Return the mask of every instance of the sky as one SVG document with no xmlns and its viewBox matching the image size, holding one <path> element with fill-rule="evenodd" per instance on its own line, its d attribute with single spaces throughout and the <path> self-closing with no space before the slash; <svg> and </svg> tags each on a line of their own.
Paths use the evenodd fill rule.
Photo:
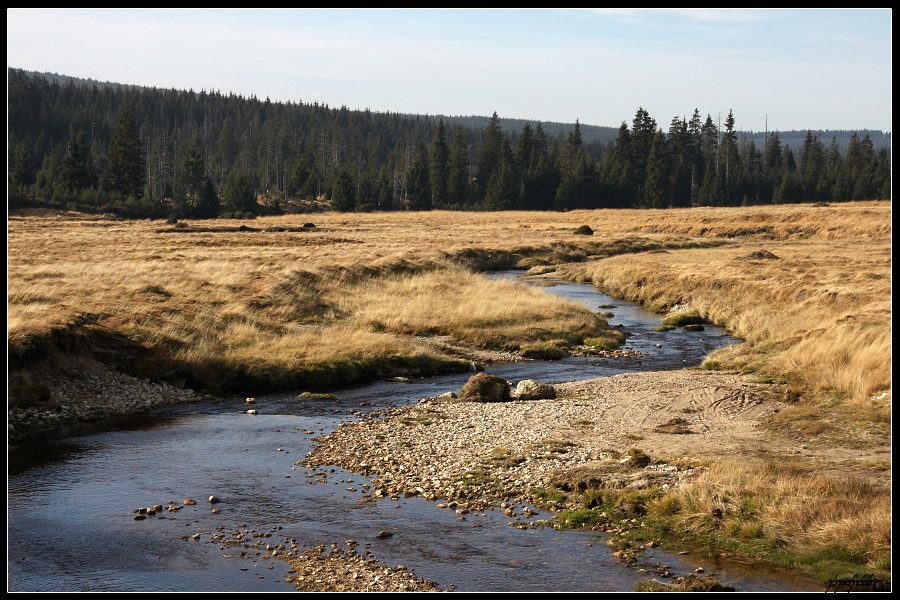
<svg viewBox="0 0 900 600">
<path fill-rule="evenodd" d="M 673 117 L 691 117 L 695 109 L 723 121 L 731 110 L 739 130 L 870 129 L 892 131 L 892 12 L 888 9 L 854 10 L 100 10 L 7 9 L 8 67 L 153 87 L 218 91 L 281 101 L 310 102 L 383 112 L 489 116 L 496 111 L 500 117 L 618 127 L 624 121 L 630 123 L 641 106 L 666 130 Z"/>
</svg>

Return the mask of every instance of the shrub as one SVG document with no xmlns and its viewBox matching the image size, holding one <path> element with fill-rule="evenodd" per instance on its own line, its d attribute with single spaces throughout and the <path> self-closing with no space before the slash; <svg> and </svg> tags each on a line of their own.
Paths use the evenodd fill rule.
<svg viewBox="0 0 900 600">
<path fill-rule="evenodd" d="M 587 225 L 583 225 L 579 227 L 573 232 L 577 235 L 593 235 L 593 230 Z"/>
</svg>

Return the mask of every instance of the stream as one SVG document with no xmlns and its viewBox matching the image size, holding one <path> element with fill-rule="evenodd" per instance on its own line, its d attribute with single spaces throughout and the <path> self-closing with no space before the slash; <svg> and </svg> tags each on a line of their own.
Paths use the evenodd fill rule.
<svg viewBox="0 0 900 600">
<path fill-rule="evenodd" d="M 454 511 L 442 510 L 420 497 L 359 503 L 360 495 L 345 488 L 371 482 L 366 477 L 335 468 L 327 483 L 312 484 L 303 467 L 295 466 L 314 446 L 312 438 L 335 429 L 339 423 L 358 419 L 353 413 L 414 404 L 420 398 L 460 390 L 470 373 L 397 382 L 383 381 L 334 392 L 340 401 L 299 402 L 296 391 L 257 398 L 258 416 L 237 413 L 246 404 L 239 398 L 172 408 L 126 419 L 80 436 L 11 448 L 8 457 L 8 591 L 295 591 L 283 578 L 290 566 L 279 560 L 240 560 L 235 549 L 208 541 L 216 530 L 252 529 L 270 535 L 273 545 L 293 538 L 302 549 L 354 540 L 368 544 L 381 563 L 392 567 L 402 564 L 419 576 L 456 591 L 629 591 L 652 576 L 621 565 L 597 533 L 536 528 L 523 531 L 509 526 L 501 510 L 460 520 Z M 590 285 L 559 282 L 543 289 L 613 315 L 608 321 L 632 333 L 624 348 L 642 351 L 639 358 L 572 357 L 556 361 L 535 361 L 490 365 L 487 371 L 513 382 L 530 378 L 553 384 L 636 371 L 677 369 L 697 366 L 710 351 L 738 341 L 712 325 L 699 332 L 652 332 L 661 316 L 604 295 Z M 742 591 L 821 591 L 821 586 L 786 573 L 690 555 L 669 554 L 656 547 L 644 562 L 668 564 L 677 575 L 700 568 Z M 135 522 L 133 509 L 192 497 L 199 504 Z M 205 499 L 214 494 L 221 500 L 214 515 Z M 518 279 L 522 271 L 490 274 L 498 278 Z M 391 531 L 392 538 L 375 539 L 378 531 Z"/>
</svg>

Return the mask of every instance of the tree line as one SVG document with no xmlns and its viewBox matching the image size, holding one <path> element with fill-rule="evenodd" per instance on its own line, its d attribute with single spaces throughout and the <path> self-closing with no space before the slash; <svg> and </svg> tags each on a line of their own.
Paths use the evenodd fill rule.
<svg viewBox="0 0 900 600">
<path fill-rule="evenodd" d="M 766 135 L 761 146 L 738 135 L 731 112 L 722 127 L 695 109 L 691 118 L 674 117 L 666 133 L 642 107 L 630 123 L 622 122 L 615 139 L 584 141 L 579 121 L 567 132 L 548 133 L 539 121 L 505 132 L 496 112 L 483 128 L 444 123 L 442 119 L 336 108 L 321 103 L 279 102 L 218 92 L 61 84 L 9 68 L 8 207 L 37 206 L 118 213 L 130 217 L 204 218 L 332 209 L 342 211 L 458 209 L 463 210 L 563 210 L 579 208 L 647 208 L 833 201 L 890 198 L 890 160 L 887 148 L 875 149 L 871 137 L 853 134 L 845 150 L 834 137 L 828 144 L 810 131 L 798 149 L 781 143 L 778 132 Z"/>
</svg>

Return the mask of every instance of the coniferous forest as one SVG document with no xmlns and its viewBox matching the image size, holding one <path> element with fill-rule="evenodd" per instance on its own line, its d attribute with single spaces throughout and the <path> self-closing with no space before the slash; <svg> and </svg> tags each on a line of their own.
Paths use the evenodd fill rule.
<svg viewBox="0 0 900 600">
<path fill-rule="evenodd" d="M 666 130 L 641 107 L 630 121 L 623 121 L 614 140 L 585 139 L 577 121 L 568 133 L 548 133 L 539 121 L 505 132 L 496 112 L 483 128 L 433 118 L 330 107 L 326 104 L 286 103 L 204 90 L 200 92 L 52 81 L 11 68 L 8 72 L 8 208 L 37 207 L 113 213 L 128 217 L 173 217 L 177 218 L 250 217 L 258 213 L 305 212 L 329 208 L 340 211 L 453 209 L 458 210 L 563 210 L 581 208 L 655 208 L 890 199 L 890 147 L 876 148 L 870 136 L 853 134 L 846 144 L 808 132 L 796 149 L 782 142 L 777 131 L 766 133 L 760 144 L 739 134 L 731 111 L 721 124 L 694 108 L 691 117 L 674 116 Z"/>
</svg>

